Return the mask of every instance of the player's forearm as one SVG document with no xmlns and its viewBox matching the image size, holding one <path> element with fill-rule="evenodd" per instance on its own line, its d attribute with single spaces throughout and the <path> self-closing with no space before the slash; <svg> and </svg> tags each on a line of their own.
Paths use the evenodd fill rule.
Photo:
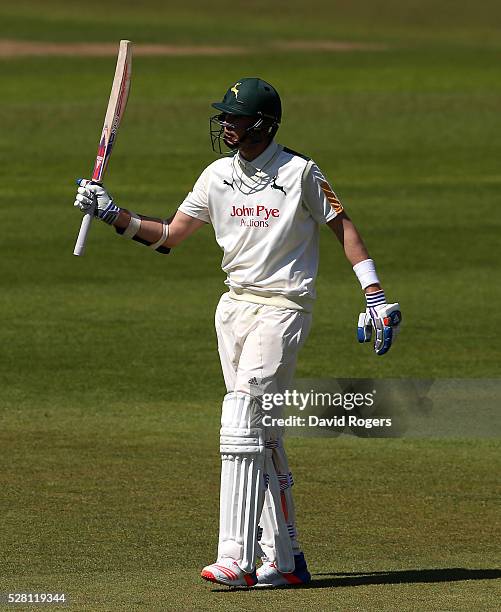
<svg viewBox="0 0 501 612">
<path fill-rule="evenodd" d="M 363 262 L 372 262 L 367 249 L 359 233 L 351 221 L 349 221 L 348 226 L 345 232 L 345 238 L 344 249 L 346 257 L 356 272 L 358 268 L 356 264 L 362 264 L 359 268 L 364 266 Z M 374 278 L 370 284 L 363 288 L 363 289 L 366 294 L 380 291 L 382 288 L 378 279 Z"/>
<path fill-rule="evenodd" d="M 176 246 L 207 223 L 178 211 L 171 217 L 165 220 L 132 213 L 125 209 L 121 209 L 119 215 L 113 224 L 119 233 L 150 246 L 161 252 L 168 252 L 169 249 Z"/>
<path fill-rule="evenodd" d="M 351 226 L 345 234 L 345 240 L 344 249 L 346 257 L 352 266 L 353 267 L 362 262 L 369 260 L 370 257 L 366 247 L 360 235 L 353 224 L 350 222 Z M 379 282 L 372 282 L 371 284 L 364 288 L 365 293 L 369 293 L 376 292 L 381 290 L 381 286 Z"/>
<path fill-rule="evenodd" d="M 139 229 L 135 235 L 139 238 L 150 243 L 155 243 L 161 238 L 163 231 L 164 221 L 157 218 L 153 218 L 143 215 L 138 215 L 141 221 Z M 114 221 L 114 226 L 120 229 L 124 230 L 128 227 L 131 220 L 131 215 L 129 211 L 125 209 L 121 209 L 120 213 L 115 222 Z"/>
<path fill-rule="evenodd" d="M 343 248 L 346 257 L 353 268 L 362 262 L 366 262 L 371 261 L 368 251 L 357 229 L 349 217 L 344 212 L 328 224 L 337 237 Z M 369 284 L 363 288 L 366 294 L 382 290 L 381 286 L 375 275 L 374 270 L 374 276 Z M 354 269 L 357 274 L 357 268 Z"/>
<path fill-rule="evenodd" d="M 344 212 L 328 223 L 329 226 L 336 236 L 343 248 L 346 257 L 352 266 L 364 260 L 369 258 L 368 251 L 357 229 L 349 217 Z"/>
<path fill-rule="evenodd" d="M 343 246 L 345 255 L 351 266 L 353 266 L 360 262 L 369 258 L 369 253 L 358 231 L 354 225 L 348 218 L 343 221 L 344 230 L 343 235 Z"/>
</svg>

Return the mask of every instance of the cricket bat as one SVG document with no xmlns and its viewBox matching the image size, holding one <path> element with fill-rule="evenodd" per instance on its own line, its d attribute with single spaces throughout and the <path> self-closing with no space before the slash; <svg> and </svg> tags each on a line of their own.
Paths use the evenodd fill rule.
<svg viewBox="0 0 501 612">
<path fill-rule="evenodd" d="M 121 39 L 115 73 L 97 154 L 92 176 L 92 181 L 98 183 L 102 182 L 116 139 L 117 134 L 126 106 L 130 86 L 132 51 L 132 42 Z M 84 215 L 74 249 L 73 254 L 81 257 L 84 253 L 87 237 L 93 217 L 93 211 Z"/>
</svg>

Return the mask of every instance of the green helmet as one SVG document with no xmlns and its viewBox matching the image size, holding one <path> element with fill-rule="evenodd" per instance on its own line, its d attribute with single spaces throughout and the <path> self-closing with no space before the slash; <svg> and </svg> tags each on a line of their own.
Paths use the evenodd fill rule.
<svg viewBox="0 0 501 612">
<path fill-rule="evenodd" d="M 281 120 L 282 109 L 281 108 L 281 101 L 278 93 L 270 84 L 259 78 L 243 78 L 238 81 L 228 89 L 222 101 L 213 103 L 212 106 L 222 112 L 236 115 L 255 116 L 271 119 L 278 124 Z"/>
<path fill-rule="evenodd" d="M 226 122 L 225 114 L 255 117 L 256 121 L 247 130 L 246 139 L 253 138 L 258 142 L 264 138 L 272 139 L 276 133 L 280 124 L 282 111 L 280 98 L 276 90 L 268 83 L 258 78 L 242 78 L 228 89 L 222 101 L 211 105 L 222 113 L 210 118 L 210 133 L 213 150 L 219 153 L 223 153 L 221 142 L 233 150 L 238 146 L 225 141 L 223 133 Z"/>
</svg>

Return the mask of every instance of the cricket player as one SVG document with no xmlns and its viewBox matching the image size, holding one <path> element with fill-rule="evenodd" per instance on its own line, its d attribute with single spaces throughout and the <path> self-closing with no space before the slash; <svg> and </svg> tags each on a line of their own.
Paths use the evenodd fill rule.
<svg viewBox="0 0 501 612">
<path fill-rule="evenodd" d="M 388 304 L 373 263 L 359 234 L 325 176 L 313 160 L 274 141 L 282 116 L 280 96 L 270 84 L 258 78 L 242 78 L 230 86 L 222 101 L 213 104 L 219 113 L 211 118 L 212 148 L 222 154 L 224 144 L 230 151 L 207 166 L 172 218 L 166 220 L 144 216 L 118 206 L 102 185 L 81 179 L 74 205 L 85 213 L 91 211 L 125 238 L 133 239 L 164 255 L 205 225 L 212 224 L 216 240 L 223 252 L 222 268 L 227 275 L 227 290 L 220 299 L 215 316 L 218 349 L 227 392 L 222 403 L 220 438 L 221 468 L 219 538 L 217 561 L 202 570 L 203 579 L 228 586 L 267 587 L 307 584 L 311 578 L 297 535 L 292 489 L 293 481 L 284 447 L 282 428 L 274 425 L 282 410 L 278 405 L 265 415 L 261 400 L 263 393 L 282 393 L 291 385 L 299 351 L 310 332 L 318 263 L 320 225 L 327 224 L 341 244 L 366 296 L 366 308 L 358 319 L 358 340 L 367 343 L 374 333 L 374 351 L 381 356 L 389 350 L 397 334 L 401 318 L 399 304 Z M 257 557 L 263 562 L 256 568 Z"/>
</svg>

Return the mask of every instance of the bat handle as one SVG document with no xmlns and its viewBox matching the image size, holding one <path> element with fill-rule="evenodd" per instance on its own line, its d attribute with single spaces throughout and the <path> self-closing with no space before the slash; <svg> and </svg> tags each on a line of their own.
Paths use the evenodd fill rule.
<svg viewBox="0 0 501 612">
<path fill-rule="evenodd" d="M 92 222 L 93 216 L 93 211 L 85 214 L 82 220 L 78 236 L 75 245 L 73 253 L 76 256 L 81 256 L 84 254 L 87 237 Z"/>
<path fill-rule="evenodd" d="M 78 236 L 75 245 L 73 253 L 76 256 L 83 256 L 85 249 L 87 237 L 91 224 L 94 214 L 94 207 L 89 212 L 85 214 L 82 220 Z M 90 182 L 80 178 L 76 180 L 77 185 L 81 186 L 87 184 L 92 183 L 101 184 L 101 182 L 93 179 L 92 178 Z"/>
</svg>

